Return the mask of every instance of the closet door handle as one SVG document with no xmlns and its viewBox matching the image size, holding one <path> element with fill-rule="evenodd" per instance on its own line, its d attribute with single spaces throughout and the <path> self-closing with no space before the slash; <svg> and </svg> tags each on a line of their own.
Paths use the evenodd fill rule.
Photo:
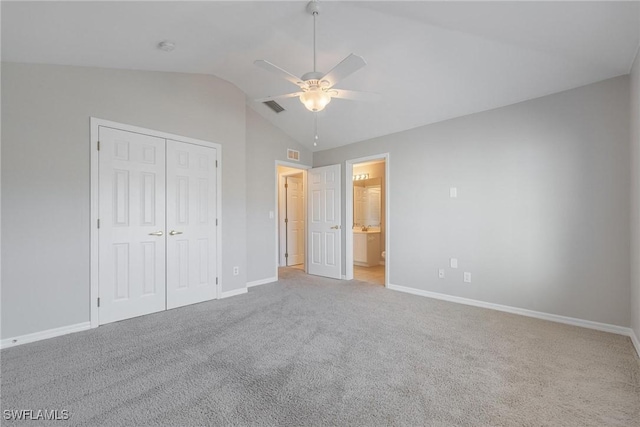
<svg viewBox="0 0 640 427">
<path fill-rule="evenodd" d="M 169 235 L 173 236 L 174 235 L 183 234 L 183 232 L 174 230 L 171 230 L 169 233 Z"/>
<path fill-rule="evenodd" d="M 163 231 L 159 231 L 155 232 L 149 233 L 149 235 L 158 236 L 163 236 Z"/>
<path fill-rule="evenodd" d="M 330 227 L 330 229 L 340 229 L 340 225 L 338 225 Z"/>
</svg>

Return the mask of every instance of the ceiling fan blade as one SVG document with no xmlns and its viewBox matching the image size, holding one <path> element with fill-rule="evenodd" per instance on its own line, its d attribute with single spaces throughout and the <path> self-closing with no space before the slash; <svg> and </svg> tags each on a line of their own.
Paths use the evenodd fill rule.
<svg viewBox="0 0 640 427">
<path fill-rule="evenodd" d="M 264 102 L 276 99 L 289 98 L 298 97 L 304 93 L 305 92 L 296 92 L 294 93 L 284 94 L 280 95 L 272 96 L 256 99 L 253 101 L 258 102 Z"/>
<path fill-rule="evenodd" d="M 376 101 L 380 99 L 380 95 L 378 93 L 368 92 L 364 92 L 348 90 L 336 89 L 334 88 L 328 91 L 332 98 L 352 100 L 363 101 Z"/>
<path fill-rule="evenodd" d="M 300 87 L 306 87 L 306 84 L 298 77 L 275 65 L 265 60 L 257 60 L 253 63 L 259 67 L 276 74 L 283 78 Z"/>
<path fill-rule="evenodd" d="M 365 60 L 361 57 L 354 54 L 350 54 L 324 76 L 320 80 L 326 80 L 330 83 L 328 87 L 331 87 L 341 80 L 345 78 L 366 65 Z"/>
</svg>

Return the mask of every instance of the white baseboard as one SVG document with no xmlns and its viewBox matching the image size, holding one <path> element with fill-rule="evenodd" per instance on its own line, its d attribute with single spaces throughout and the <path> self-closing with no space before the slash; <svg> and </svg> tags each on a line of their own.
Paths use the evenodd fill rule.
<svg viewBox="0 0 640 427">
<path fill-rule="evenodd" d="M 622 335 L 631 337 L 632 332 L 631 328 L 586 320 L 541 312 L 520 308 L 492 303 L 471 299 L 433 292 L 407 287 L 390 284 L 386 287 L 393 290 L 431 298 L 441 300 L 473 306 L 501 311 L 524 316 L 566 324 Z"/>
<path fill-rule="evenodd" d="M 269 278 L 263 279 L 249 282 L 246 284 L 247 288 L 261 285 L 275 282 L 279 279 L 276 277 L 271 277 Z"/>
<path fill-rule="evenodd" d="M 220 299 L 228 298 L 231 297 L 247 293 L 248 292 L 247 288 L 240 288 L 235 290 L 227 291 L 223 291 Z"/>
<path fill-rule="evenodd" d="M 640 341 L 638 338 L 638 337 L 633 329 L 630 329 L 630 337 L 633 344 L 636 350 L 638 357 L 640 357 Z"/>
<path fill-rule="evenodd" d="M 55 337 L 86 330 L 91 328 L 90 322 L 80 323 L 61 327 L 10 338 L 4 339 L 0 341 L 0 347 L 2 349 L 33 342 Z"/>
</svg>

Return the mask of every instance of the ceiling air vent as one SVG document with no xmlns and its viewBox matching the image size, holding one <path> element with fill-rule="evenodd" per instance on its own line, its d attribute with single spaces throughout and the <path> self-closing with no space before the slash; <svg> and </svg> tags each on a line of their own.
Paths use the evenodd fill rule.
<svg viewBox="0 0 640 427">
<path fill-rule="evenodd" d="M 275 113 L 279 113 L 285 110 L 281 105 L 276 102 L 272 100 L 268 101 L 262 103 L 264 104 L 274 111 Z"/>
<path fill-rule="evenodd" d="M 299 161 L 299 151 L 288 149 L 287 152 L 287 159 L 292 160 Z"/>
</svg>

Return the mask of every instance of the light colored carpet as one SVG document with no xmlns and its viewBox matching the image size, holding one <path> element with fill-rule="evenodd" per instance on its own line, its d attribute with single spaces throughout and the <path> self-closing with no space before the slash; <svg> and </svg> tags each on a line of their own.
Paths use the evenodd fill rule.
<svg viewBox="0 0 640 427">
<path fill-rule="evenodd" d="M 84 332 L 2 350 L 2 409 L 68 409 L 71 424 L 84 426 L 301 425 L 558 426 L 640 426 L 640 366 L 629 339 L 626 337 L 409 295 L 356 281 L 346 282 L 308 276 L 296 269 L 282 269 L 280 282 L 250 289 L 249 294 L 124 321 Z M 67 425 L 62 420 L 50 424 Z M 44 425 L 27 421 L 26 425 Z"/>
</svg>

